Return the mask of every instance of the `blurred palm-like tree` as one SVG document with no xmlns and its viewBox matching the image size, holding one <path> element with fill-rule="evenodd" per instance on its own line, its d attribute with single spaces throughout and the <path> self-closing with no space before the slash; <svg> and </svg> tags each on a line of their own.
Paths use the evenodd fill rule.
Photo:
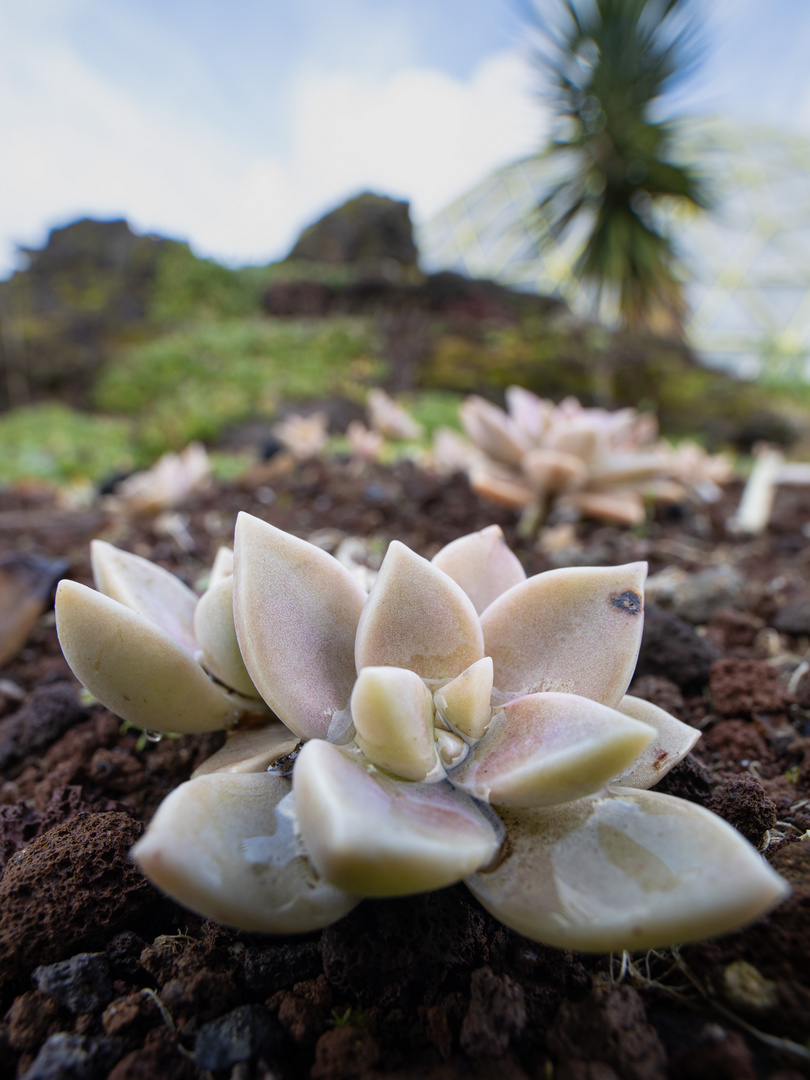
<svg viewBox="0 0 810 1080">
<path fill-rule="evenodd" d="M 544 154 L 559 159 L 560 178 L 537 207 L 546 238 L 560 239 L 572 231 L 582 245 L 575 271 L 600 314 L 619 318 L 628 326 L 681 338 L 686 308 L 675 249 L 655 213 L 663 200 L 680 200 L 702 209 L 710 203 L 706 186 L 697 169 L 676 159 L 676 124 L 662 115 L 662 98 L 693 71 L 701 51 L 690 0 L 553 0 L 548 16 L 533 12 L 533 20 L 539 32 L 533 57 L 549 84 L 555 117 L 552 142 Z"/>
</svg>

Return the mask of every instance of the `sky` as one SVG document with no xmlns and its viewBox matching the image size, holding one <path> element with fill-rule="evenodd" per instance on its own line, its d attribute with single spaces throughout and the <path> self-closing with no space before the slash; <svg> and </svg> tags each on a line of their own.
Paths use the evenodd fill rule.
<svg viewBox="0 0 810 1080">
<path fill-rule="evenodd" d="M 496 168 L 542 146 L 550 118 L 527 54 L 520 0 L 0 0 L 0 279 L 19 265 L 18 246 L 41 248 L 51 229 L 82 217 L 127 218 L 134 229 L 187 240 L 196 253 L 233 264 L 262 263 L 285 256 L 301 229 L 354 194 L 367 189 L 410 201 L 414 222 L 426 221 Z M 709 114 L 810 134 L 810 0 L 695 0 L 704 23 L 704 63 L 679 96 L 679 106 L 694 114 Z"/>
</svg>

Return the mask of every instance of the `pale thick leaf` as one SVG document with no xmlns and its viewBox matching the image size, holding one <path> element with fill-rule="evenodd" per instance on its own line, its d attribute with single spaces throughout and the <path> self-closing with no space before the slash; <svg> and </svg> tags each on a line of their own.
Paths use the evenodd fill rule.
<svg viewBox="0 0 810 1080">
<path fill-rule="evenodd" d="M 646 480 L 668 472 L 668 458 L 664 453 L 645 452 L 608 453 L 593 465 L 590 478 L 595 485 L 630 483 Z"/>
<path fill-rule="evenodd" d="M 507 696 L 518 696 L 541 691 L 556 691 L 581 695 L 615 708 L 625 694 L 636 664 L 643 623 L 643 585 L 647 565 L 640 562 L 617 567 L 578 567 L 553 570 L 531 577 L 498 598 L 481 616 L 486 654 L 493 658 L 495 687 Z"/>
<path fill-rule="evenodd" d="M 403 778 L 414 781 L 424 781 L 432 772 L 441 771 L 434 734 L 434 712 L 431 694 L 420 677 L 410 670 L 392 667 L 366 667 L 359 674 L 351 697 L 351 711 L 355 727 L 357 743 L 371 762 Z"/>
<path fill-rule="evenodd" d="M 302 747 L 294 772 L 295 805 L 301 832 L 312 862 L 325 879 L 356 895 L 380 897 L 411 894 L 445 887 L 491 861 L 500 846 L 495 829 L 470 798 L 445 783 L 419 784 L 395 779 L 363 765 L 363 757 L 316 739 Z"/>
<path fill-rule="evenodd" d="M 225 728 L 250 707 L 244 699 L 229 696 L 209 678 L 198 664 L 164 631 L 140 614 L 100 593 L 72 581 L 61 581 L 56 594 L 56 618 L 59 641 L 67 661 L 80 682 L 101 702 L 119 716 L 142 728 L 162 732 L 201 732 Z"/>
<path fill-rule="evenodd" d="M 234 557 L 232 548 L 221 546 L 217 551 L 210 573 L 209 579 L 208 588 L 212 588 L 218 584 L 222 579 L 233 574 Z"/>
<path fill-rule="evenodd" d="M 299 743 L 299 738 L 278 721 L 272 721 L 259 727 L 250 727 L 229 732 L 224 746 L 199 765 L 192 774 L 192 778 L 217 773 L 256 773 L 265 772 L 273 766 L 277 760 L 290 754 Z"/>
<path fill-rule="evenodd" d="M 627 490 L 614 491 L 610 490 L 593 490 L 589 491 L 576 492 L 566 497 L 566 501 L 578 511 L 582 516 L 607 523 L 629 526 L 640 524 L 645 520 L 644 500 L 639 493 Z"/>
<path fill-rule="evenodd" d="M 559 450 L 544 448 L 538 448 L 528 452 L 524 457 L 522 463 L 523 472 L 537 491 L 545 493 L 555 493 L 573 488 L 582 484 L 588 473 L 588 469 L 584 462 L 576 456 Z"/>
<path fill-rule="evenodd" d="M 360 618 L 357 633 L 355 656 L 358 671 L 367 666 L 391 666 L 411 669 L 424 679 L 444 679 L 454 677 L 484 655 L 480 623 L 472 602 L 459 585 L 443 572 L 399 542 L 394 540 L 390 545 Z"/>
<path fill-rule="evenodd" d="M 339 739 L 345 736 L 350 724 L 348 705 L 355 677 L 354 646 L 356 628 L 366 594 L 350 573 L 326 552 L 242 512 L 236 525 L 234 614 L 239 645 L 247 669 L 257 689 L 279 718 L 301 738 L 324 737 Z"/>
<path fill-rule="evenodd" d="M 463 402 L 459 409 L 460 420 L 469 438 L 493 460 L 513 466 L 519 465 L 521 457 L 531 444 L 527 436 L 514 421 L 501 409 L 482 398 L 472 395 Z"/>
<path fill-rule="evenodd" d="M 539 441 L 549 422 L 554 407 L 551 401 L 540 398 L 533 393 L 519 386 L 514 385 L 507 388 L 505 392 L 508 413 L 518 427 L 529 439 L 533 443 Z"/>
<path fill-rule="evenodd" d="M 100 592 L 142 615 L 168 634 L 181 646 L 193 654 L 196 646 L 193 626 L 194 612 L 199 597 L 174 575 L 144 558 L 121 550 L 101 540 L 92 540 L 91 545 L 91 560 L 96 587 Z"/>
<path fill-rule="evenodd" d="M 633 763 L 655 737 L 655 729 L 590 699 L 570 694 L 542 693 L 520 698 L 506 704 L 493 718 L 486 733 L 463 763 L 452 773 L 452 782 L 477 798 L 500 806 L 521 807 L 547 806 L 581 798 L 599 790 L 620 771 Z"/>
<path fill-rule="evenodd" d="M 480 531 L 458 538 L 444 547 L 434 556 L 432 563 L 456 582 L 472 601 L 479 615 L 494 600 L 505 591 L 526 579 L 526 575 L 520 562 L 507 546 L 500 526 L 492 525 Z"/>
<path fill-rule="evenodd" d="M 439 715 L 451 726 L 469 738 L 475 740 L 481 737 L 489 724 L 492 713 L 491 702 L 493 683 L 493 664 L 490 657 L 484 657 L 471 666 L 435 693 L 434 698 Z"/>
<path fill-rule="evenodd" d="M 234 625 L 233 604 L 234 582 L 232 574 L 222 577 L 205 592 L 198 602 L 194 615 L 194 631 L 198 646 L 202 653 L 202 665 L 225 685 L 248 697 L 260 697 L 248 673 L 241 655 Z"/>
<path fill-rule="evenodd" d="M 522 476 L 503 467 L 477 464 L 469 469 L 469 480 L 471 488 L 476 494 L 497 504 L 512 509 L 519 509 L 534 501 L 537 496 L 536 492 Z"/>
<path fill-rule="evenodd" d="M 682 722 L 661 708 L 642 699 L 626 695 L 619 704 L 619 711 L 625 715 L 649 725 L 655 729 L 656 736 L 629 770 L 625 771 L 613 779 L 614 783 L 627 787 L 645 789 L 651 788 L 685 757 L 700 738 L 700 731 Z"/>
<path fill-rule="evenodd" d="M 144 837 L 133 848 L 132 856 L 152 882 L 182 905 L 220 923 L 250 931 L 269 933 L 295 933 L 315 930 L 339 919 L 359 902 L 318 877 L 295 834 L 294 811 L 290 781 L 270 775 L 217 773 L 192 780 L 175 789 L 161 804 Z"/>
<path fill-rule="evenodd" d="M 787 885 L 733 827 L 701 807 L 667 795 L 618 787 L 610 792 L 558 807 L 500 812 L 509 835 L 504 860 L 492 871 L 477 874 L 466 882 L 483 905 L 502 922 L 530 938 L 561 948 L 600 952 L 648 949 L 697 940 L 736 929 L 761 915 L 787 896 Z"/>
</svg>

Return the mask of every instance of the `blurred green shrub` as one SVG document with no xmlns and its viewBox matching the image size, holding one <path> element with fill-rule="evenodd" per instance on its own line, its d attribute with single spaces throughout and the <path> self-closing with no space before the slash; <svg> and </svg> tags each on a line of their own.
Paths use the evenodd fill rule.
<svg viewBox="0 0 810 1080">
<path fill-rule="evenodd" d="M 15 410 L 0 416 L 0 484 L 22 479 L 44 480 L 61 483 L 86 477 L 100 478 L 118 471 L 128 471 L 138 462 L 131 436 L 132 423 L 127 419 L 85 414 L 55 401 Z"/>
<path fill-rule="evenodd" d="M 367 388 L 384 377 L 383 362 L 373 358 L 373 336 L 368 323 L 357 319 L 334 319 L 324 322 L 262 320 L 257 318 L 199 322 L 122 352 L 101 371 L 94 393 L 94 405 L 102 411 L 138 416 L 136 439 L 139 449 L 154 455 L 168 448 L 179 449 L 193 439 L 214 439 L 226 425 L 257 416 L 273 416 L 281 403 L 337 395 L 362 402 Z"/>
</svg>

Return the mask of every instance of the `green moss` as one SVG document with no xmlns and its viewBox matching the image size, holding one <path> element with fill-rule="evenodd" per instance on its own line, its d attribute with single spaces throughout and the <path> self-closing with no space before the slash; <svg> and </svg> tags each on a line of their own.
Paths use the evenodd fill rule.
<svg viewBox="0 0 810 1080">
<path fill-rule="evenodd" d="M 0 484 L 22 479 L 46 480 L 59 483 L 84 478 L 99 479 L 114 472 L 128 470 L 136 464 L 137 458 L 131 436 L 131 423 L 123 419 L 82 413 L 57 403 L 47 403 L 6 413 L 0 419 Z"/>
<path fill-rule="evenodd" d="M 262 295 L 270 280 L 270 269 L 266 267 L 250 267 L 231 269 L 212 260 L 197 258 L 187 244 L 175 241 L 166 241 L 162 246 L 157 259 L 154 277 L 151 283 L 146 317 L 158 322 L 217 317 L 230 318 L 258 313 L 261 308 Z"/>
<path fill-rule="evenodd" d="M 199 322 L 123 353 L 104 367 L 96 386 L 93 403 L 104 411 L 138 415 L 137 441 L 141 449 L 155 455 L 168 448 L 179 449 L 192 439 L 213 440 L 225 426 L 255 416 L 273 417 L 281 403 L 335 395 L 362 402 L 368 387 L 380 381 L 384 374 L 382 364 L 373 358 L 374 340 L 368 325 L 360 320 L 336 319 L 325 322 L 283 321 L 255 319 Z"/>
</svg>

